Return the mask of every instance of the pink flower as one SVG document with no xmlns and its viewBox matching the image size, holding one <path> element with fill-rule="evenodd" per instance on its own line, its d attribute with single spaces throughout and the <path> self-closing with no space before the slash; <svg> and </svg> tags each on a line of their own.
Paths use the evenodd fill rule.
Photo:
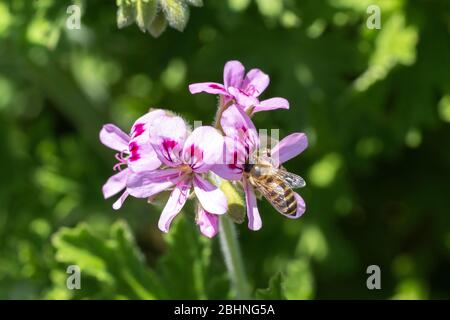
<svg viewBox="0 0 450 320">
<path fill-rule="evenodd" d="M 206 211 L 199 205 L 197 209 L 197 212 L 196 221 L 199 227 L 202 234 L 210 238 L 214 237 L 217 233 L 219 228 L 219 219 L 218 215 L 212 214 Z"/>
<path fill-rule="evenodd" d="M 216 215 L 224 214 L 228 210 L 227 200 L 222 191 L 203 177 L 221 158 L 223 145 L 223 136 L 214 128 L 207 126 L 197 127 L 189 136 L 184 120 L 178 117 L 173 117 L 166 120 L 153 128 L 150 133 L 152 145 L 164 168 L 151 172 L 129 173 L 127 185 L 130 195 L 139 198 L 148 198 L 168 189 L 172 189 L 171 194 L 160 217 L 158 225 L 161 231 L 168 232 L 172 221 L 181 210 L 189 197 L 192 187 L 201 207 L 197 212 L 197 221 L 204 236 L 213 237 L 219 229 Z"/>
<path fill-rule="evenodd" d="M 259 230 L 262 226 L 261 218 L 258 210 L 254 188 L 246 179 L 243 174 L 244 170 L 244 165 L 249 162 L 251 156 L 259 147 L 259 138 L 255 127 L 246 113 L 234 105 L 232 105 L 222 114 L 221 125 L 227 137 L 228 142 L 224 157 L 232 162 L 225 165 L 218 165 L 213 168 L 214 172 L 225 179 L 232 180 L 239 180 L 242 182 L 245 194 L 248 220 L 248 227 L 252 230 Z M 286 137 L 273 147 L 271 151 L 271 158 L 275 167 L 278 167 L 285 162 L 295 157 L 305 150 L 308 144 L 306 135 L 302 133 L 295 133 Z M 305 211 L 305 202 L 299 194 L 294 193 L 297 203 L 297 213 L 293 216 L 284 215 L 289 218 L 299 218 Z"/>
<path fill-rule="evenodd" d="M 215 83 L 213 82 L 197 83 L 189 85 L 189 89 L 192 94 L 203 92 L 213 94 L 217 94 L 223 96 L 228 100 L 234 99 L 237 105 L 242 106 L 246 112 L 248 108 L 253 107 L 252 113 L 268 110 L 279 109 L 289 109 L 289 103 L 286 99 L 277 97 L 261 101 L 258 98 L 267 87 L 270 81 L 268 75 L 258 69 L 252 69 L 245 76 L 245 67 L 238 61 L 228 61 L 224 68 L 224 84 Z"/>
<path fill-rule="evenodd" d="M 113 124 L 108 124 L 104 125 L 100 132 L 100 141 L 105 145 L 118 152 L 115 156 L 118 162 L 112 169 L 119 172 L 109 178 L 102 188 L 103 194 L 105 198 L 109 198 L 126 188 L 126 183 L 128 175 L 132 172 L 139 172 L 157 169 L 161 164 L 150 142 L 149 130 L 153 125 L 166 117 L 166 112 L 162 110 L 154 110 L 139 118 L 134 124 L 129 135 L 125 134 L 122 130 Z M 113 205 L 114 210 L 119 210 L 129 194 L 126 189 L 119 198 Z"/>
</svg>

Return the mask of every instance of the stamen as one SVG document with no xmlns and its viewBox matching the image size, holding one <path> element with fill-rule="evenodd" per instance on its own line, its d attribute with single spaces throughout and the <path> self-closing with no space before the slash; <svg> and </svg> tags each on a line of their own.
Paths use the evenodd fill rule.
<svg viewBox="0 0 450 320">
<path fill-rule="evenodd" d="M 192 169 L 191 165 L 187 164 L 182 164 L 179 168 L 182 173 L 182 174 L 186 175 L 184 174 L 189 174 L 191 173 L 193 168 Z"/>
<path fill-rule="evenodd" d="M 115 157 L 119 162 L 113 166 L 113 170 L 116 171 L 121 171 L 122 169 L 122 165 L 127 166 L 127 156 L 125 153 L 125 151 L 121 151 L 120 153 L 116 153 L 115 156 Z"/>
</svg>

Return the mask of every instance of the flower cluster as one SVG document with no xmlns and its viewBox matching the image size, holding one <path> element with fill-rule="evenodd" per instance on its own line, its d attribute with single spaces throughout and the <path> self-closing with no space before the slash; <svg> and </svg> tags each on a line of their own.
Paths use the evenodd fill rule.
<svg viewBox="0 0 450 320">
<path fill-rule="evenodd" d="M 214 126 L 201 126 L 191 130 L 182 118 L 166 110 L 152 109 L 134 123 L 128 135 L 112 123 L 104 125 L 100 132 L 100 139 L 103 144 L 118 152 L 115 156 L 118 162 L 112 169 L 118 172 L 108 179 L 103 188 L 104 197 L 108 198 L 123 192 L 113 206 L 115 210 L 119 209 L 128 196 L 148 199 L 150 203 L 158 195 L 164 192 L 170 193 L 159 220 L 158 226 L 163 232 L 168 232 L 172 221 L 182 209 L 188 199 L 197 199 L 196 221 L 202 234 L 210 238 L 217 234 L 219 222 L 218 216 L 228 213 L 227 197 L 217 185 L 211 182 L 211 177 L 228 180 L 237 188 L 240 187 L 244 190 L 248 221 L 248 225 L 251 230 L 259 230 L 262 225 L 255 194 L 255 184 L 250 178 L 248 169 L 261 147 L 260 138 L 251 118 L 256 112 L 277 109 L 289 109 L 288 100 L 281 98 L 273 98 L 260 101 L 259 97 L 269 84 L 269 77 L 259 69 L 253 69 L 246 73 L 242 64 L 237 61 L 230 61 L 225 65 L 223 84 L 210 82 L 193 84 L 188 87 L 192 94 L 204 92 L 220 96 L 216 122 Z M 272 146 L 270 152 L 270 162 L 274 169 L 280 168 L 283 163 L 301 153 L 307 146 L 306 134 L 301 133 L 293 133 Z M 299 218 L 305 211 L 305 203 L 299 194 L 293 193 L 295 207 L 294 214 L 285 214 L 273 205 L 282 214 L 290 218 Z"/>
</svg>

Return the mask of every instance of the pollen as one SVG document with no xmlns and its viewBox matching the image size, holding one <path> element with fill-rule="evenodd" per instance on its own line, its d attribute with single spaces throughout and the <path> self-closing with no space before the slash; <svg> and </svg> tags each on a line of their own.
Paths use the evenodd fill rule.
<svg viewBox="0 0 450 320">
<path fill-rule="evenodd" d="M 184 164 L 179 167 L 180 171 L 181 171 L 186 174 L 191 173 L 192 171 L 192 170 L 191 166 L 187 164 Z"/>
</svg>

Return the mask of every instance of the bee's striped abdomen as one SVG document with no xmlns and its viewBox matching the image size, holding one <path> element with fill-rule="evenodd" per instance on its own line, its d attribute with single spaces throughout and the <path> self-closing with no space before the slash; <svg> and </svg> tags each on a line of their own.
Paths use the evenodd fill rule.
<svg viewBox="0 0 450 320">
<path fill-rule="evenodd" d="M 297 211 L 297 202 L 293 192 L 292 189 L 289 188 L 285 194 L 286 198 L 287 210 L 286 214 L 291 215 L 295 215 Z"/>
<path fill-rule="evenodd" d="M 297 210 L 297 202 L 293 192 L 291 188 L 282 180 L 272 176 L 264 176 L 259 178 L 260 185 L 266 186 L 268 188 L 263 193 L 269 201 L 274 206 L 282 213 L 288 215 L 295 215 Z"/>
</svg>

